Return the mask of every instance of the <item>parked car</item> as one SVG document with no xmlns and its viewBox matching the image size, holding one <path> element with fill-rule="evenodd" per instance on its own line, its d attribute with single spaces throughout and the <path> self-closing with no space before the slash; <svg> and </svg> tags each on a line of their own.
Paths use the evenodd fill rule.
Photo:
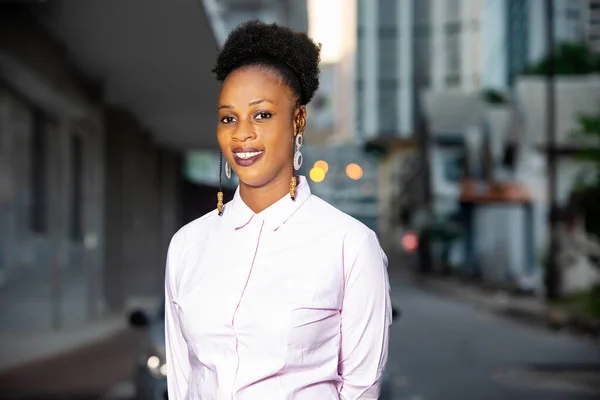
<svg viewBox="0 0 600 400">
<path fill-rule="evenodd" d="M 137 356 L 134 376 L 136 395 L 136 399 L 141 400 L 163 400 L 168 399 L 166 375 L 167 369 L 165 353 L 165 349 L 164 302 L 157 312 L 150 314 L 142 310 L 136 310 L 131 313 L 129 317 L 129 322 L 132 327 L 145 329 L 146 333 L 143 337 Z M 380 398 L 380 400 L 392 400 L 393 387 L 391 379 L 387 373 L 384 376 Z M 395 306 L 393 309 L 393 319 L 396 320 L 400 317 L 400 312 Z"/>
<path fill-rule="evenodd" d="M 136 328 L 144 328 L 146 331 L 142 338 L 136 357 L 134 376 L 134 382 L 136 393 L 136 399 L 141 400 L 163 400 L 167 399 L 166 364 L 164 312 L 164 301 L 158 311 L 152 314 L 141 310 L 137 310 L 132 312 L 129 318 L 130 325 Z"/>
</svg>

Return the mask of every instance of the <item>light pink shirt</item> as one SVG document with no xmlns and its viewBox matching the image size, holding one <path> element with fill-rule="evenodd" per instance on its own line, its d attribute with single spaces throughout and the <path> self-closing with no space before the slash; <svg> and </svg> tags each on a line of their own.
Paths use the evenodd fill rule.
<svg viewBox="0 0 600 400">
<path fill-rule="evenodd" d="M 214 211 L 184 226 L 172 239 L 167 258 L 166 285 L 166 346 L 168 388 L 170 400 L 196 399 L 283 400 L 378 399 L 382 375 L 387 360 L 389 327 L 391 320 L 387 259 L 374 232 L 361 223 L 331 206 L 311 193 L 305 178 L 301 176 L 296 201 L 286 196 L 259 214 L 254 214 L 241 199 L 238 189 L 233 200 L 225 205 L 222 217 Z"/>
</svg>

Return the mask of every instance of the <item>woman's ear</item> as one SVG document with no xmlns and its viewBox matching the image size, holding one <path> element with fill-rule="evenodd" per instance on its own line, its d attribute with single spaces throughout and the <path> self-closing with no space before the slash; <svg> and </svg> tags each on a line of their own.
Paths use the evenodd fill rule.
<svg viewBox="0 0 600 400">
<path fill-rule="evenodd" d="M 294 116 L 294 136 L 295 136 L 300 133 L 303 133 L 306 127 L 306 116 L 307 112 L 305 106 L 301 106 L 295 111 Z"/>
</svg>

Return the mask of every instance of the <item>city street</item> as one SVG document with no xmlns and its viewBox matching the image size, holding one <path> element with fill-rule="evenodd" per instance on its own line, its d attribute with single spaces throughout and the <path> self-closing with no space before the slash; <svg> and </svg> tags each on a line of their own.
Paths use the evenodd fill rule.
<svg viewBox="0 0 600 400">
<path fill-rule="evenodd" d="M 391 278 L 394 304 L 402 308 L 402 317 L 393 325 L 388 372 L 394 392 L 392 400 L 493 400 L 498 399 L 521 400 L 578 400 L 598 398 L 593 391 L 600 383 L 600 372 L 577 371 L 575 367 L 582 369 L 591 363 L 600 363 L 600 349 L 590 341 L 561 333 L 555 333 L 523 325 L 478 309 L 474 305 L 445 298 L 410 285 L 393 272 Z M 136 332 L 126 331 L 101 343 L 59 358 L 16 370 L 9 374 L 0 375 L 0 391 L 14 398 L 29 399 L 132 399 L 134 386 L 128 381 L 140 335 Z M 573 367 L 566 371 L 562 370 L 568 366 Z"/>
<path fill-rule="evenodd" d="M 459 302 L 435 295 L 407 285 L 397 276 L 391 273 L 392 301 L 404 311 L 401 319 L 393 326 L 388 371 L 394 382 L 394 400 L 493 400 L 497 399 L 524 400 L 595 399 L 594 392 L 577 381 L 596 385 L 596 393 L 600 393 L 600 368 L 593 374 L 559 372 L 555 374 L 527 373 L 524 369 L 538 365 L 547 367 L 553 371 L 565 366 L 583 366 L 590 363 L 600 364 L 600 348 L 596 344 L 561 333 L 554 333 L 520 324 L 478 309 L 472 304 Z"/>
</svg>

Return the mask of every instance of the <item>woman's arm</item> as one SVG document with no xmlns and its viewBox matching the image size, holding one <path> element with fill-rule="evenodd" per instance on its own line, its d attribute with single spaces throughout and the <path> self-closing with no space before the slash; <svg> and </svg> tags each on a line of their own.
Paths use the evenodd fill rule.
<svg viewBox="0 0 600 400">
<path fill-rule="evenodd" d="M 346 274 L 344 298 L 341 316 L 341 343 L 339 373 L 343 381 L 339 396 L 341 400 L 370 399 L 376 400 L 379 395 L 382 375 L 387 362 L 389 327 L 392 321 L 389 280 L 387 270 L 387 260 L 374 233 L 370 232 L 363 244 L 358 249 L 358 254 Z"/>
<path fill-rule="evenodd" d="M 174 246 L 172 240 L 168 250 L 167 258 L 165 280 L 165 342 L 167 370 L 168 398 L 175 400 L 181 400 L 185 398 L 187 392 L 188 378 L 190 369 L 187 344 L 182 334 L 178 310 L 174 302 L 175 264 L 173 259 L 176 258 Z"/>
</svg>

